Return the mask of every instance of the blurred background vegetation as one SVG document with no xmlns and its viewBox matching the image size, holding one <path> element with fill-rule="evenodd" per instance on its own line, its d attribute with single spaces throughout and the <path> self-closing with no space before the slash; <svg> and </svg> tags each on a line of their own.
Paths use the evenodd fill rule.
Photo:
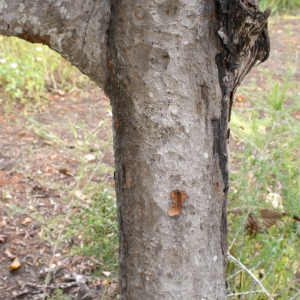
<svg viewBox="0 0 300 300">
<path fill-rule="evenodd" d="M 273 13 L 292 13 L 298 9 L 300 8 L 300 0 L 258 0 L 258 3 L 261 10 L 263 11 L 267 8 L 270 8 Z"/>
</svg>

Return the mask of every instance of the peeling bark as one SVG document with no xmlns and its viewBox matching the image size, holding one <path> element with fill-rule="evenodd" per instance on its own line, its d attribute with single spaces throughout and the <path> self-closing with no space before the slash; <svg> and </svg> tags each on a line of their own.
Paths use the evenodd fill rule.
<svg viewBox="0 0 300 300">
<path fill-rule="evenodd" d="M 119 221 L 120 261 L 119 265 L 120 285 L 120 300 L 189 299 L 223 300 L 226 296 L 225 274 L 227 246 L 226 240 L 227 236 L 226 206 L 229 183 L 227 142 L 229 134 L 228 125 L 234 92 L 244 77 L 258 61 L 263 62 L 269 55 L 269 43 L 267 31 L 267 19 L 270 12 L 260 12 L 254 0 L 155 0 L 97 0 L 44 0 L 34 1 L 0 0 L 0 33 L 11 36 L 17 36 L 31 42 L 42 42 L 58 52 L 102 87 L 110 98 L 113 111 L 116 189 Z"/>
</svg>

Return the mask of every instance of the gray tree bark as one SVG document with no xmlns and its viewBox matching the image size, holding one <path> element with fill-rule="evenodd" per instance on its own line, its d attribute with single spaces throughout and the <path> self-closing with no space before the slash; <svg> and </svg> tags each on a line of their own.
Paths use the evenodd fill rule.
<svg viewBox="0 0 300 300">
<path fill-rule="evenodd" d="M 226 299 L 226 283 L 225 276 L 227 247 L 226 240 L 226 206 L 228 186 L 228 153 L 227 149 L 228 125 L 234 92 L 243 78 L 255 63 L 266 59 L 270 50 L 266 25 L 270 11 L 260 12 L 254 0 L 114 0 L 0 0 L 0 33 L 9 36 L 17 36 L 31 42 L 42 42 L 58 52 L 103 88 L 110 98 L 113 111 L 113 125 L 115 157 L 115 172 L 119 225 L 119 254 L 120 299 L 134 300 L 141 299 L 212 299 Z"/>
</svg>

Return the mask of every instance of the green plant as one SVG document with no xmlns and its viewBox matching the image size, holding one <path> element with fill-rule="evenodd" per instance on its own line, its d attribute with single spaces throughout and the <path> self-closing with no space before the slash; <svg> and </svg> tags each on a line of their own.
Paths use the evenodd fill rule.
<svg viewBox="0 0 300 300">
<path fill-rule="evenodd" d="M 47 300 L 71 300 L 71 298 L 65 295 L 64 294 L 62 290 L 59 289 L 55 290 L 55 291 L 52 296 L 47 298 Z"/>
<path fill-rule="evenodd" d="M 46 126 L 32 118 L 27 116 L 26 119 L 34 126 L 32 126 L 34 133 L 45 140 L 47 140 L 53 143 L 53 144 L 57 144 L 58 143 L 63 144 L 63 140 L 61 139 L 55 134 Z"/>
<path fill-rule="evenodd" d="M 72 66 L 66 61 L 62 59 L 60 55 L 51 50 L 47 47 L 39 44 L 31 44 L 16 38 L 0 36 L 0 87 L 2 94 L 2 103 L 4 99 L 8 105 L 13 106 L 19 101 L 23 104 L 28 104 L 40 106 L 44 104 L 48 97 L 47 91 L 61 92 L 61 90 L 68 91 L 74 91 L 79 86 L 91 84 L 87 77 L 79 72 L 76 68 Z"/>
<path fill-rule="evenodd" d="M 289 12 L 294 11 L 300 8 L 300 0 L 260 0 L 259 3 L 259 5 L 260 9 L 264 11 L 266 8 L 270 8 L 271 9 L 273 13 L 277 11 Z"/>
<path fill-rule="evenodd" d="M 101 186 L 97 188 L 94 184 L 93 192 L 86 188 L 82 193 L 78 191 L 75 192 L 79 200 L 76 204 L 77 209 L 76 213 L 71 214 L 68 220 L 68 226 L 65 226 L 59 241 L 55 240 L 54 241 L 60 248 L 62 245 L 62 241 L 71 240 L 69 239 L 82 241 L 81 246 L 71 248 L 74 255 L 94 256 L 103 263 L 103 270 L 117 271 L 118 228 L 115 198 L 105 189 Z M 48 237 L 53 234 L 57 237 L 57 233 L 63 225 L 66 215 L 61 215 L 56 218 L 44 224 L 44 238 L 49 239 Z M 84 199 L 88 200 L 87 204 Z M 115 271 L 112 275 L 116 275 Z"/>
<path fill-rule="evenodd" d="M 118 239 L 118 228 L 115 199 L 106 191 L 97 193 L 93 198 L 90 206 L 83 209 L 81 213 L 72 219 L 71 226 L 77 229 L 77 233 L 79 231 L 84 238 L 84 244 L 82 248 L 77 248 L 76 252 L 90 256 L 94 255 L 101 259 L 106 269 L 117 270 L 117 259 Z"/>
<path fill-rule="evenodd" d="M 300 216 L 300 159 L 300 151 L 299 147 L 300 139 L 299 92 L 291 71 L 287 67 L 287 73 L 278 81 L 272 79 L 272 74 L 265 72 L 264 80 L 269 81 L 268 90 L 259 90 L 256 85 L 242 86 L 240 91 L 245 94 L 249 104 L 241 108 L 236 108 L 232 114 L 231 131 L 235 141 L 243 151 L 232 153 L 231 174 L 231 188 L 229 196 L 229 210 L 236 208 L 243 208 L 243 213 L 239 215 L 228 215 L 229 226 L 228 237 L 230 255 L 238 261 L 229 260 L 227 271 L 228 281 L 231 290 L 230 299 L 252 299 L 256 300 L 269 299 L 268 293 L 277 299 L 295 299 L 300 292 L 300 286 L 297 280 L 300 269 L 299 259 L 297 250 L 300 246 L 300 231 L 299 222 L 292 218 Z M 262 224 L 262 220 L 258 213 L 261 208 L 267 208 L 287 215 L 275 221 L 275 225 L 250 235 L 245 228 L 249 216 L 254 217 Z M 254 279 L 259 279 L 265 290 L 265 292 Z M 267 201 L 275 195 L 276 201 Z M 238 169 L 237 164 L 241 165 Z"/>
</svg>

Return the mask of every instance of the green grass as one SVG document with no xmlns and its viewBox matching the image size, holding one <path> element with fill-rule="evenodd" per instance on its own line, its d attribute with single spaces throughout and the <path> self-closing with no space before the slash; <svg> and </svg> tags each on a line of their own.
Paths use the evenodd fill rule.
<svg viewBox="0 0 300 300">
<path fill-rule="evenodd" d="M 9 37 L 0 36 L 0 102 L 4 102 L 13 106 L 19 102 L 32 106 L 37 105 L 41 105 L 47 103 L 48 92 L 74 91 L 79 87 L 81 87 L 89 82 L 86 76 L 81 73 L 68 62 L 61 58 L 59 54 L 40 44 L 31 44 L 14 37 Z"/>
<path fill-rule="evenodd" d="M 97 142 L 99 141 L 95 133 L 81 120 L 78 124 L 74 124 L 70 121 L 66 125 L 66 130 L 70 131 L 73 141 L 71 139 L 71 144 L 76 146 L 67 149 L 70 156 L 74 158 L 79 164 L 80 168 L 74 175 L 74 185 L 67 185 L 59 183 L 49 183 L 47 178 L 40 177 L 39 181 L 46 186 L 50 185 L 52 189 L 69 194 L 65 199 L 69 206 L 69 208 L 66 213 L 60 215 L 50 221 L 42 218 L 37 214 L 34 218 L 39 218 L 43 225 L 44 232 L 43 238 L 51 241 L 54 245 L 57 244 L 59 248 L 64 248 L 65 241 L 74 240 L 76 246 L 71 249 L 72 254 L 87 256 L 93 256 L 100 260 L 103 266 L 99 270 L 112 271 L 112 275 L 116 277 L 118 240 L 118 228 L 115 198 L 111 188 L 101 184 L 105 179 L 106 172 L 113 173 L 113 168 L 103 163 L 101 157 L 102 154 L 97 152 Z M 33 127 L 35 133 L 40 137 L 47 140 L 63 141 L 55 132 L 56 123 L 53 123 L 51 127 L 44 125 L 29 117 L 27 117 L 29 128 Z M 91 148 L 96 149 L 94 154 L 97 158 L 96 161 L 87 162 L 84 156 L 87 152 L 89 155 Z M 30 155 L 36 156 L 49 148 L 36 148 Z M 111 144 L 111 139 L 107 142 L 102 144 L 101 151 L 105 151 Z M 59 151 L 58 146 L 65 147 L 65 143 L 61 142 L 59 145 L 55 144 L 53 149 L 57 149 L 54 153 Z M 100 122 L 96 128 L 97 129 L 109 126 L 104 122 Z M 91 180 L 92 176 L 98 178 L 96 182 Z M 81 139 L 77 139 L 80 134 Z"/>
<path fill-rule="evenodd" d="M 71 298 L 65 295 L 64 294 L 62 290 L 58 289 L 50 296 L 52 297 L 48 297 L 47 300 L 71 300 Z"/>
<path fill-rule="evenodd" d="M 84 243 L 82 248 L 75 249 L 75 252 L 84 255 L 92 256 L 95 255 L 103 261 L 103 270 L 117 270 L 118 236 L 118 229 L 116 209 L 116 204 L 115 199 L 106 191 L 104 191 L 95 195 L 92 200 L 92 204 L 84 208 L 81 213 L 71 219 L 70 225 L 76 229 L 84 238 Z"/>
<path fill-rule="evenodd" d="M 95 85 L 84 75 L 59 55 L 45 46 L 38 44 L 31 44 L 16 38 L 9 38 L 0 36 L 0 101 L 5 109 L 20 115 L 20 125 L 33 132 L 47 143 L 48 147 L 24 149 L 24 153 L 33 156 L 53 148 L 59 151 L 59 147 L 67 147 L 66 143 L 55 130 L 59 127 L 64 126 L 65 130 L 71 132 L 72 140 L 68 141 L 74 146 L 67 150 L 71 157 L 74 157 L 79 164 L 79 170 L 74 176 L 74 184 L 76 185 L 77 199 L 74 190 L 74 185 L 65 185 L 53 182 L 47 182 L 48 178 L 40 176 L 38 181 L 68 195 L 65 200 L 69 203 L 70 208 L 64 213 L 51 220 L 45 218 L 37 212 L 33 212 L 31 216 L 43 224 L 43 237 L 59 247 L 65 248 L 64 241 L 75 240 L 75 245 L 70 250 L 72 254 L 94 256 L 102 264 L 98 271 L 112 271 L 112 276 L 116 277 L 118 241 L 116 208 L 114 195 L 111 188 L 90 180 L 91 173 L 97 175 L 102 183 L 107 172 L 112 172 L 111 168 L 102 162 L 87 162 L 83 155 L 90 153 L 91 149 L 96 152 L 95 156 L 102 155 L 98 150 L 104 151 L 111 145 L 112 141 L 100 143 L 96 133 L 104 127 L 111 127 L 106 121 L 101 121 L 92 129 L 82 120 L 75 122 L 69 119 L 67 124 L 57 124 L 45 125 L 35 120 L 31 112 L 46 109 L 47 104 L 53 93 L 58 94 L 62 97 L 66 93 L 76 92 L 81 89 L 88 90 Z M 61 292 L 57 291 L 50 299 L 65 299 Z M 17 206 L 11 206 L 8 211 L 13 214 L 19 211 Z M 27 109 L 23 111 L 17 111 L 13 109 L 21 104 Z M 26 120 L 26 126 L 21 121 L 24 116 Z M 83 198 L 77 200 L 79 192 Z M 30 170 L 26 176 L 31 176 Z"/>
<path fill-rule="evenodd" d="M 292 13 L 295 11 L 300 9 L 300 0 L 260 0 L 258 1 L 259 5 L 259 8 L 263 11 L 269 8 L 271 9 L 272 13 L 279 12 L 287 12 Z"/>
<path fill-rule="evenodd" d="M 273 80 L 271 75 L 267 73 L 264 77 L 268 82 L 268 89 L 263 91 L 257 87 L 255 83 L 240 88 L 239 93 L 244 94 L 246 99 L 243 107 L 234 109 L 230 126 L 233 138 L 241 151 L 231 152 L 231 188 L 229 198 L 229 210 L 236 207 L 242 207 L 246 208 L 243 216 L 229 215 L 229 249 L 231 254 L 238 259 L 261 280 L 263 285 L 270 294 L 277 295 L 275 299 L 297 299 L 300 295 L 300 283 L 296 281 L 300 273 L 300 224 L 291 217 L 300 215 L 300 122 L 300 100 L 299 91 L 296 83 L 293 79 L 293 73 L 288 66 L 287 71 L 280 81 Z M 284 217 L 271 227 L 253 235 L 248 235 L 244 226 L 249 212 L 257 216 L 260 208 L 267 208 L 281 212 L 286 212 L 289 216 Z M 228 268 L 228 282 L 233 294 L 259 290 L 259 286 L 255 284 L 252 277 L 229 259 Z M 270 193 L 276 194 L 278 198 L 282 199 L 282 208 L 274 208 L 271 203 L 266 201 Z M 262 292 L 244 295 L 243 299 L 270 299 Z M 229 299 L 241 299 L 235 295 Z"/>
<path fill-rule="evenodd" d="M 51 221 L 44 225 L 44 238 L 48 240 L 51 235 L 58 237 L 62 227 L 63 232 L 59 239 L 54 239 L 52 243 L 58 243 L 58 247 L 63 247 L 64 242 L 72 240 L 75 244 L 71 250 L 72 254 L 77 255 L 94 257 L 101 261 L 101 266 L 95 274 L 96 275 L 102 271 L 112 271 L 112 276 L 117 277 L 118 257 L 118 228 L 116 208 L 116 203 L 115 199 L 108 190 L 103 187 L 97 188 L 95 184 L 93 189 L 86 188 L 82 192 L 75 191 L 75 196 L 71 194 L 66 201 L 70 202 L 70 210 L 75 210 L 71 214 L 68 212 L 55 218 Z M 64 220 L 68 220 L 65 226 Z M 73 198 L 78 198 L 77 200 Z"/>
</svg>

